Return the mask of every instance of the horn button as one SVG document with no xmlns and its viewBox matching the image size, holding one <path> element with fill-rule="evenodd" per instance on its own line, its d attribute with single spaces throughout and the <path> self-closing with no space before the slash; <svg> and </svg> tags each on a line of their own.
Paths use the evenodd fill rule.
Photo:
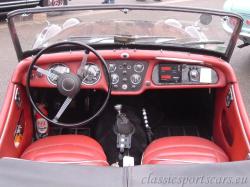
<svg viewBox="0 0 250 187">
<path fill-rule="evenodd" d="M 60 93 L 65 96 L 72 98 L 79 92 L 81 84 L 81 82 L 80 78 L 76 75 L 69 73 L 65 73 L 61 75 L 60 75 L 57 82 L 57 87 Z"/>
</svg>

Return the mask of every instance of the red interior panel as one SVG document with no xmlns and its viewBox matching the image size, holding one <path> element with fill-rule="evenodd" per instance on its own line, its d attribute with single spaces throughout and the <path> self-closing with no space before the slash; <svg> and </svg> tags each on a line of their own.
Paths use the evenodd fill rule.
<svg viewBox="0 0 250 187">
<path fill-rule="evenodd" d="M 242 160 L 246 159 L 248 154 L 250 150 L 248 138 L 246 133 L 244 124 L 243 123 L 242 117 L 239 111 L 240 109 L 237 105 L 237 99 L 235 94 L 234 85 L 232 85 L 233 92 L 233 96 L 234 100 L 231 102 L 230 107 L 226 106 L 226 97 L 229 91 L 230 86 L 227 86 L 226 89 L 218 89 L 217 92 L 215 104 L 215 116 L 213 132 L 214 141 L 224 149 L 231 158 L 232 161 L 241 160 Z M 223 124 L 224 122 L 228 123 L 224 125 L 228 125 L 228 127 L 226 127 L 230 129 L 230 134 L 232 141 L 232 142 L 228 141 L 228 137 L 229 135 L 227 131 L 223 130 Z M 227 119 L 222 120 L 223 116 Z M 249 123 L 244 123 L 247 124 Z"/>
<path fill-rule="evenodd" d="M 27 99 L 25 90 L 20 86 L 14 85 L 11 83 L 8 90 L 7 95 L 7 99 L 1 114 L 1 116 L 6 116 L 6 118 L 1 118 L 0 125 L 0 133 L 1 131 L 0 138 L 0 157 L 19 157 L 26 147 L 31 143 L 32 139 L 32 130 L 33 128 L 32 123 L 32 119 L 30 110 L 30 106 Z M 19 145 L 15 146 L 14 142 L 15 134 L 16 129 L 20 119 L 26 119 L 24 120 L 19 122 L 24 122 L 24 124 L 22 124 L 23 128 L 22 138 Z M 18 88 L 20 92 L 21 102 L 20 106 L 17 105 L 14 99 L 15 99 L 15 94 L 17 90 Z M 4 108 L 7 106 L 9 108 Z"/>
</svg>

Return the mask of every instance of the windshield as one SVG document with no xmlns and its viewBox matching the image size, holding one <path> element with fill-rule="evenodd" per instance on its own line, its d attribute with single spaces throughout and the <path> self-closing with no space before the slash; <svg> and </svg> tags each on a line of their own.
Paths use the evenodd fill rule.
<svg viewBox="0 0 250 187">
<path fill-rule="evenodd" d="M 104 8 L 100 8 L 95 9 L 79 10 L 66 9 L 59 11 L 48 9 L 37 9 L 35 14 L 31 11 L 17 14 L 10 19 L 15 29 L 15 33 L 19 42 L 22 52 L 43 48 L 60 41 L 75 41 L 98 45 L 99 44 L 130 44 L 166 46 L 170 46 L 201 49 L 218 52 L 224 55 L 230 47 L 233 34 L 237 31 L 241 20 L 234 16 L 221 13 L 217 14 L 206 11 L 193 11 L 189 9 L 163 9 L 146 7 L 134 8 L 120 8 L 114 7 Z M 227 32 L 224 28 L 226 23 L 231 28 L 231 32 Z"/>
</svg>

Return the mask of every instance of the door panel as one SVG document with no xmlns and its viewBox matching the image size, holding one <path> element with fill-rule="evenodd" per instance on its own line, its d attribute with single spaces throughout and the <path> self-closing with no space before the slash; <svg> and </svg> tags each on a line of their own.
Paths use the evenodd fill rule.
<svg viewBox="0 0 250 187">
<path fill-rule="evenodd" d="M 230 85 L 225 88 L 218 89 L 216 95 L 215 112 L 215 116 L 213 132 L 213 137 L 215 142 L 224 149 L 232 161 L 240 160 L 244 160 L 247 158 L 249 151 L 249 142 L 246 133 L 241 115 L 237 103 L 237 99 L 235 93 L 234 87 Z M 232 88 L 231 97 L 232 98 L 231 102 L 226 102 L 230 100 L 229 94 L 230 92 L 230 88 Z"/>
<path fill-rule="evenodd" d="M 13 85 L 11 82 L 6 97 L 6 101 L 4 104 L 0 119 L 0 157 L 19 157 L 25 148 L 31 143 L 32 137 L 32 121 L 30 109 L 26 95 L 25 89 L 21 86 Z M 20 103 L 16 101 L 20 99 Z"/>
</svg>

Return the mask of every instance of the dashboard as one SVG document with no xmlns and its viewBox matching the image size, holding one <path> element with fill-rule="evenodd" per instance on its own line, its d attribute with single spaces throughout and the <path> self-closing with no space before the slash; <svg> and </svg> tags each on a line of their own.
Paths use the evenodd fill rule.
<svg viewBox="0 0 250 187">
<path fill-rule="evenodd" d="M 119 56 L 107 56 L 103 55 L 109 70 L 112 87 L 112 95 L 137 95 L 142 93 L 147 90 L 154 89 L 170 89 L 193 88 L 204 88 L 223 87 L 226 83 L 224 74 L 221 69 L 201 60 L 183 57 L 176 58 L 165 56 L 150 55 L 142 56 L 141 55 L 132 57 L 128 55 L 123 55 L 119 54 Z M 81 88 L 84 89 L 100 89 L 107 90 L 107 78 L 101 63 L 95 58 L 89 58 L 85 69 L 85 73 Z M 77 54 L 79 57 L 71 59 L 70 57 L 66 56 L 55 57 L 44 64 L 40 64 L 40 67 L 52 71 L 57 71 L 61 73 L 68 73 L 70 72 L 75 73 L 80 65 L 82 54 Z M 32 75 L 31 86 L 36 87 L 48 87 L 46 88 L 56 87 L 56 80 L 51 77 L 47 77 L 36 72 Z M 23 84 L 25 84 L 26 75 L 23 78 Z M 219 64 L 222 62 L 216 62 Z"/>
</svg>

